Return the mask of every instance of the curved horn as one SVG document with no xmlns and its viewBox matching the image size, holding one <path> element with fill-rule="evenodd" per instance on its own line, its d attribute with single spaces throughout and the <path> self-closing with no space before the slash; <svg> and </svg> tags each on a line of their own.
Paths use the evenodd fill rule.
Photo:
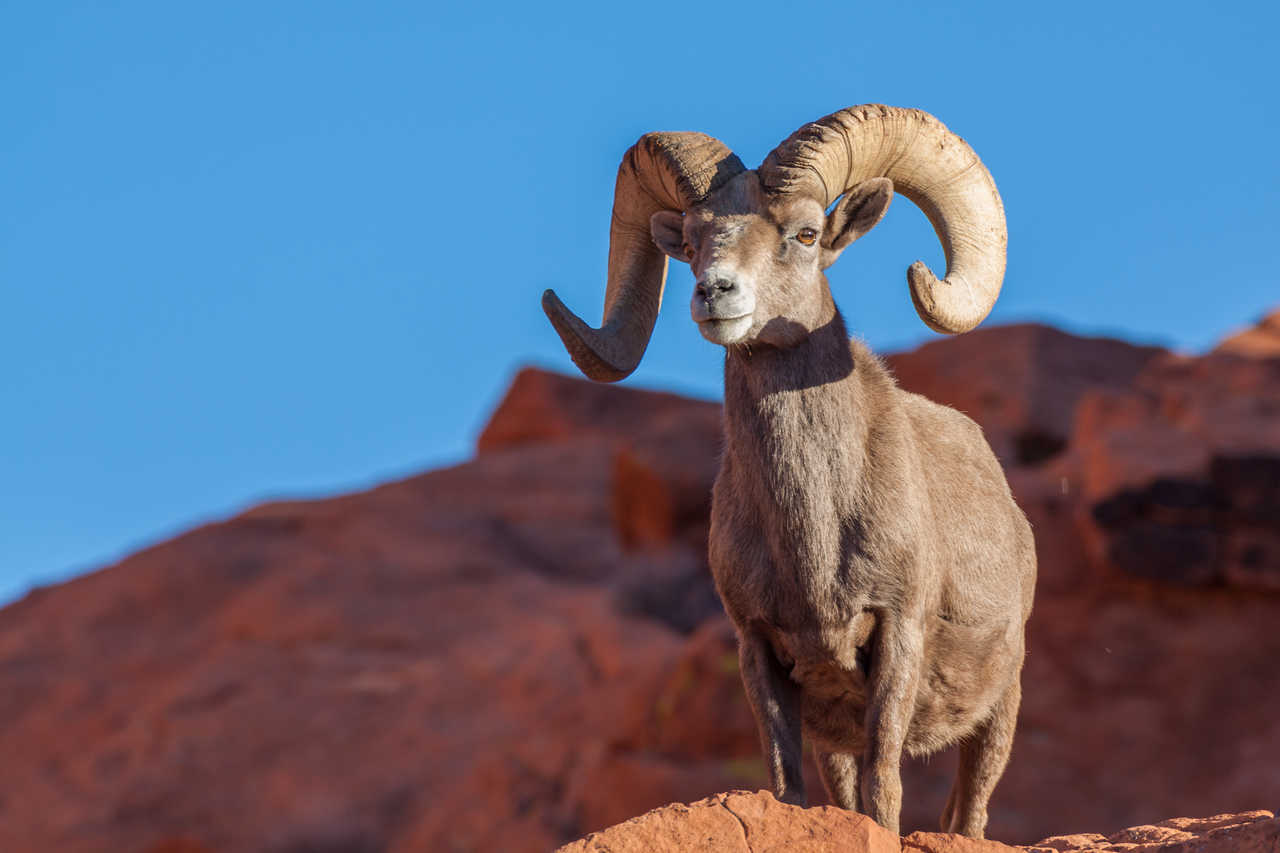
<svg viewBox="0 0 1280 853">
<path fill-rule="evenodd" d="M 1005 271 L 1007 235 L 1003 206 L 992 177 L 970 146 L 927 112 L 878 105 L 849 107 L 799 129 L 767 156 L 758 171 L 765 189 L 779 193 L 803 192 L 823 200 L 824 208 L 857 183 L 875 177 L 889 177 L 897 191 L 921 208 L 933 225 L 946 256 L 947 274 L 941 281 L 919 260 L 907 270 L 913 303 L 922 320 L 935 331 L 955 334 L 971 330 L 988 315 L 999 293 Z"/>
<path fill-rule="evenodd" d="M 615 189 L 603 323 L 599 329 L 592 328 L 568 309 L 551 289 L 543 292 L 542 306 L 575 363 L 587 377 L 597 381 L 618 381 L 635 370 L 648 344 L 659 311 L 667 270 L 667 257 L 655 246 L 650 233 L 650 217 L 659 210 L 685 210 L 701 201 L 735 175 L 745 171 L 743 164 L 722 142 L 700 133 L 646 133 L 626 152 L 619 168 Z"/>
</svg>

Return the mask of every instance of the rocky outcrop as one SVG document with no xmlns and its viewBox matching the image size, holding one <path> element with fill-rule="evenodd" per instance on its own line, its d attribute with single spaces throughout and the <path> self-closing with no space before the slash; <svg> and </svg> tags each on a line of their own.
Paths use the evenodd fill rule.
<svg viewBox="0 0 1280 853">
<path fill-rule="evenodd" d="M 558 853 L 640 853 L 655 851 L 712 851 L 751 853 L 786 850 L 790 853 L 1010 853 L 1084 853 L 1088 851 L 1123 853 L 1270 853 L 1280 850 L 1280 822 L 1271 811 L 1257 811 L 1199 819 L 1177 818 L 1150 825 L 1134 826 L 1107 836 L 1091 833 L 1050 837 L 1021 848 L 990 840 L 978 840 L 945 833 L 915 832 L 900 839 L 865 816 L 826 806 L 806 809 L 781 803 L 765 792 L 732 791 L 690 803 L 667 805 L 559 848 Z"/>
<path fill-rule="evenodd" d="M 1243 813 L 1218 815 L 1207 818 L 1174 818 L 1150 825 L 1134 826 L 1108 836 L 1089 833 L 1047 838 L 1028 848 L 1033 853 L 1070 853 L 1074 851 L 1110 851 L 1114 853 L 1225 853 L 1272 853 L 1280 849 L 1280 822 L 1271 811 L 1260 810 Z"/>
<path fill-rule="evenodd" d="M 781 803 L 765 792 L 732 791 L 686 805 L 674 804 L 648 813 L 559 848 L 558 853 L 649 853 L 653 851 L 700 851 L 724 853 L 782 850 L 810 853 L 901 853 L 900 839 L 867 817 L 829 806 L 807 809 Z"/>
<path fill-rule="evenodd" d="M 1280 589 L 1280 359 L 1250 359 L 1216 353 L 1198 359 L 1168 354 L 1152 362 L 1128 391 L 1090 392 L 1080 403 L 1072 445 L 1077 478 L 1095 525 L 1086 525 L 1098 560 L 1131 575 L 1184 584 Z"/>
<path fill-rule="evenodd" d="M 1242 330 L 1226 338 L 1217 345 L 1217 351 L 1249 357 L 1274 358 L 1280 357 L 1280 309 L 1263 316 L 1254 326 Z"/>
<path fill-rule="evenodd" d="M 674 801 L 694 802 L 710 793 L 765 784 L 754 723 L 741 694 L 733 634 L 720 612 L 705 565 L 707 499 L 720 448 L 717 404 L 523 371 L 482 436 L 475 460 L 347 496 L 266 505 L 143 551 L 108 569 L 29 595 L 0 613 L 0 850 L 117 851 L 121 850 L 262 851 L 546 850 Z M 1002 446 L 1012 485 L 1036 532 L 1041 574 L 1029 635 L 1023 710 L 1012 762 L 992 804 L 991 837 L 1017 844 L 1082 829 L 1107 834 L 1169 816 L 1273 808 L 1280 799 L 1280 595 L 1274 583 L 1278 360 L 1217 353 L 1197 359 L 1030 326 L 976 332 L 891 359 L 905 385 L 968 411 Z M 908 831 L 933 829 L 950 785 L 953 756 L 906 764 L 903 824 Z"/>
<path fill-rule="evenodd" d="M 959 337 L 935 340 L 911 352 L 890 355 L 886 360 L 903 387 L 963 411 L 981 425 L 994 451 L 1006 466 L 1039 464 L 1065 450 L 1071 434 L 1076 405 L 1084 394 L 1105 389 L 1126 390 L 1146 365 L 1163 350 L 1105 338 L 1081 338 L 1040 324 L 1022 324 L 976 330 Z"/>
</svg>

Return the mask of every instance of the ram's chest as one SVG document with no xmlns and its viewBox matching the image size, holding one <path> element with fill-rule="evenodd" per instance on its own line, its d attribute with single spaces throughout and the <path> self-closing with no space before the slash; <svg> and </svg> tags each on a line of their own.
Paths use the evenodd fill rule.
<svg viewBox="0 0 1280 853">
<path fill-rule="evenodd" d="M 858 516 L 841 505 L 840 496 L 823 489 L 798 490 L 730 469 L 722 471 L 714 490 L 712 512 L 711 565 L 727 609 L 736 622 L 759 620 L 786 630 L 841 630 L 850 613 L 860 612 L 872 596 L 874 579 L 864 558 L 863 528 Z"/>
</svg>

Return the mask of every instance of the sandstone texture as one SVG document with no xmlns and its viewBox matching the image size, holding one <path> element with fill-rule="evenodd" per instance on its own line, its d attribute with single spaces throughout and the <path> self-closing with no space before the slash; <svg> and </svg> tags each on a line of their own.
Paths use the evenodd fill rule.
<svg viewBox="0 0 1280 853">
<path fill-rule="evenodd" d="M 720 610 L 705 564 L 707 508 L 720 445 L 719 406 L 665 394 L 523 370 L 480 439 L 474 460 L 359 493 L 315 501 L 274 502 L 139 552 L 120 564 L 35 592 L 0 611 L 0 851 L 548 851 L 671 803 L 691 803 L 716 832 L 738 832 L 756 818 L 784 835 L 749 849 L 799 849 L 861 832 L 904 849 L 998 849 L 935 834 L 955 760 L 947 753 L 904 765 L 904 839 L 883 839 L 857 816 L 821 809 L 822 789 L 811 772 L 811 810 L 772 803 L 737 670 L 735 639 Z M 1212 839 L 1215 831 L 1275 850 L 1267 819 L 1240 814 L 1280 806 L 1280 359 L 1222 351 L 1191 357 L 1036 326 L 1000 327 L 928 345 L 890 360 L 905 386 L 967 411 L 993 437 L 1020 503 L 1034 524 L 1041 567 L 1013 760 L 993 800 L 988 836 L 1047 849 L 1158 849 L 1122 846 Z M 1174 815 L 1236 815 L 1221 826 L 1167 820 Z M 1142 839 L 1116 836 L 1125 827 L 1156 827 Z"/>
<path fill-rule="evenodd" d="M 841 853 L 848 850 L 869 853 L 901 853 L 900 839 L 865 816 L 828 806 L 806 809 L 781 803 L 765 792 L 732 791 L 686 805 L 672 804 L 560 848 L 557 853 L 644 853 L 648 851 L 740 851 L 746 853 L 787 850 L 808 853 Z"/>
<path fill-rule="evenodd" d="M 973 839 L 957 835 L 918 831 L 900 839 L 866 817 L 829 806 L 805 808 L 780 803 L 765 791 L 731 791 L 686 804 L 670 804 L 558 848 L 557 853 L 642 853 L 649 851 L 719 851 L 749 853 L 784 851 L 791 853 L 1016 853 L 1083 853 L 1087 851 L 1122 853 L 1270 853 L 1280 850 L 1280 822 L 1272 812 L 1263 810 L 1200 819 L 1178 818 L 1124 829 L 1109 836 L 1087 833 L 1050 837 L 1025 846 L 1011 846 L 998 841 Z"/>
</svg>

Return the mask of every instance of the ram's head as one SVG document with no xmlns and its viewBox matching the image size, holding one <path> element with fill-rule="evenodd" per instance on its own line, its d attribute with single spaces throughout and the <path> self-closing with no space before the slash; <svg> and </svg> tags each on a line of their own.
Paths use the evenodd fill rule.
<svg viewBox="0 0 1280 853">
<path fill-rule="evenodd" d="M 720 141 L 699 133 L 653 133 L 644 135 L 623 157 L 616 184 L 603 326 L 596 330 L 579 319 L 548 289 L 542 305 L 577 365 L 592 380 L 617 381 L 634 371 L 648 343 L 662 298 L 668 255 L 691 264 L 696 282 L 691 302 L 692 315 L 704 336 L 718 344 L 793 345 L 831 313 L 831 298 L 823 272 L 842 250 L 880 221 L 895 190 L 916 203 L 931 220 L 944 249 L 948 273 L 941 281 L 919 260 L 907 273 L 913 303 L 924 322 L 937 331 L 955 334 L 974 328 L 990 311 L 998 295 L 1004 274 L 1006 235 L 1003 208 L 992 178 L 971 148 L 932 116 L 917 110 L 871 105 L 845 109 L 803 127 L 776 148 L 757 170 L 750 170 Z"/>
</svg>

